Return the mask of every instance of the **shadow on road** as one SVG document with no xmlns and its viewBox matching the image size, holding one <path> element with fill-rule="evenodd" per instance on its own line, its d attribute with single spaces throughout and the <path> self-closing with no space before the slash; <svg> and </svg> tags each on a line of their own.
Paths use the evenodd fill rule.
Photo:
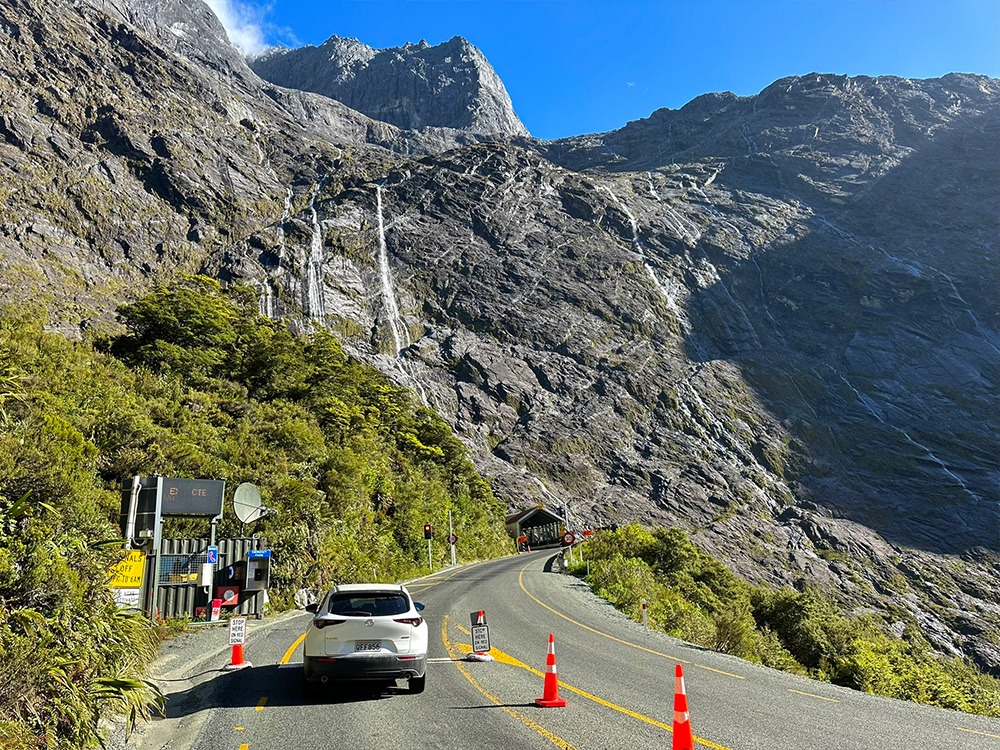
<svg viewBox="0 0 1000 750">
<path fill-rule="evenodd" d="M 217 670 L 214 676 L 184 690 L 170 691 L 169 686 L 165 689 L 166 701 L 163 715 L 167 718 L 179 718 L 216 708 L 258 707 L 265 698 L 268 706 L 330 705 L 379 700 L 409 695 L 404 680 L 401 688 L 398 683 L 355 683 L 339 685 L 317 685 L 303 688 L 301 668 L 270 665 L 228 672 Z"/>
<path fill-rule="evenodd" d="M 527 703 L 503 704 L 490 704 L 474 706 L 448 706 L 449 710 L 492 709 L 517 708 L 538 708 L 537 704 L 531 702 Z"/>
</svg>

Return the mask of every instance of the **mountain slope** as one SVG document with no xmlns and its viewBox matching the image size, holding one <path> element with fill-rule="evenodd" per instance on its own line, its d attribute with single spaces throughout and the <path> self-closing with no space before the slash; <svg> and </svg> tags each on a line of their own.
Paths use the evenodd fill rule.
<svg viewBox="0 0 1000 750">
<path fill-rule="evenodd" d="M 710 95 L 611 133 L 549 143 L 453 130 L 404 131 L 319 96 L 261 82 L 227 46 L 221 30 L 196 0 L 144 0 L 51 6 L 16 0 L 0 7 L 0 22 L 11 42 L 0 50 L 0 171 L 7 189 L 0 219 L 1 287 L 6 301 L 44 297 L 61 329 L 75 333 L 155 281 L 192 269 L 259 288 L 262 312 L 301 328 L 317 323 L 335 330 L 351 351 L 409 386 L 457 428 L 511 510 L 541 501 L 566 508 L 575 526 L 639 521 L 686 526 L 699 543 L 755 581 L 826 585 L 846 603 L 921 624 L 938 649 L 1000 668 L 1000 557 L 996 410 L 1000 354 L 997 314 L 997 81 L 969 75 L 919 81 L 811 76 L 780 81 L 754 98 Z"/>
<path fill-rule="evenodd" d="M 296 49 L 276 48 L 251 61 L 251 66 L 261 77 L 281 86 L 322 94 L 375 118 L 405 129 L 432 127 L 456 128 L 476 133 L 502 135 L 527 135 L 527 131 L 516 115 L 505 87 L 487 60 L 479 50 L 459 36 L 433 47 L 424 42 L 376 51 L 355 39 L 345 39 L 334 36 L 319 47 L 308 46 Z"/>
</svg>

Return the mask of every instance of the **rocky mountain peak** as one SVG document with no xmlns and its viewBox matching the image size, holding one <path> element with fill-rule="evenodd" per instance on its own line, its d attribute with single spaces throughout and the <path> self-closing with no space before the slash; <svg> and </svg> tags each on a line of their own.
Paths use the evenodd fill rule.
<svg viewBox="0 0 1000 750">
<path fill-rule="evenodd" d="M 525 136 L 527 131 L 514 112 L 510 98 L 501 80 L 480 50 L 458 35 L 434 47 L 423 41 L 377 51 L 355 39 L 345 39 L 333 36 L 319 47 L 309 46 L 296 49 L 277 48 L 249 63 L 254 71 L 264 79 L 281 86 L 317 93 L 337 100 L 373 118 L 410 130 L 426 128 L 452 128 L 481 134 Z"/>
</svg>

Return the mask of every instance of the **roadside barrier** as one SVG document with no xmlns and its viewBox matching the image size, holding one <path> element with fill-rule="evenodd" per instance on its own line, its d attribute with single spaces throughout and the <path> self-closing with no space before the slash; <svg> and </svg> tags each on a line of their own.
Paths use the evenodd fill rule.
<svg viewBox="0 0 1000 750">
<path fill-rule="evenodd" d="M 684 684 L 682 666 L 676 664 L 672 750 L 694 750 L 694 745 L 687 700 Z"/>
<path fill-rule="evenodd" d="M 558 685 L 554 645 L 554 635 L 549 633 L 548 651 L 546 661 L 546 671 L 544 676 L 543 693 L 543 697 L 535 699 L 534 703 L 541 707 L 563 707 L 567 705 L 565 700 L 559 697 L 558 692 Z"/>
</svg>

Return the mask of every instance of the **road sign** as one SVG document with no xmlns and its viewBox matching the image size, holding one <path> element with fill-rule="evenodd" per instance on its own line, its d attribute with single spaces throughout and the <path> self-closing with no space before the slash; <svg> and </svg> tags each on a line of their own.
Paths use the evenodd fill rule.
<svg viewBox="0 0 1000 750">
<path fill-rule="evenodd" d="M 488 625 L 476 625 L 471 628 L 472 638 L 472 647 L 474 652 L 479 653 L 484 653 L 491 650 Z"/>
<path fill-rule="evenodd" d="M 562 537 L 562 544 L 565 546 L 570 546 L 575 542 L 575 538 L 574 534 L 570 532 L 566 532 Z"/>
<path fill-rule="evenodd" d="M 452 533 L 447 537 L 447 540 L 450 544 L 454 545 L 458 540 L 458 536 L 453 533 Z"/>
<path fill-rule="evenodd" d="M 217 565 L 219 560 L 219 550 L 218 546 L 213 545 L 208 547 L 207 552 L 207 558 L 206 562 L 210 564 Z"/>
<path fill-rule="evenodd" d="M 247 617 L 234 617 L 229 620 L 229 645 L 241 645 L 245 643 Z"/>
<path fill-rule="evenodd" d="M 112 592 L 114 600 L 119 608 L 128 609 L 139 609 L 141 606 L 141 589 L 121 588 L 114 588 Z"/>
<path fill-rule="evenodd" d="M 117 589 L 128 589 L 141 588 L 146 560 L 146 554 L 138 550 L 128 550 L 125 558 L 115 565 L 112 571 L 110 586 Z"/>
<path fill-rule="evenodd" d="M 470 622 L 472 627 L 479 625 L 483 625 L 487 624 L 486 621 L 485 614 L 483 610 L 478 610 L 470 613 Z"/>
<path fill-rule="evenodd" d="M 220 516 L 222 511 L 225 482 L 221 480 L 167 478 L 160 478 L 162 490 L 161 503 L 162 503 L 161 514 L 165 516 L 192 515 L 199 516 Z"/>
</svg>

